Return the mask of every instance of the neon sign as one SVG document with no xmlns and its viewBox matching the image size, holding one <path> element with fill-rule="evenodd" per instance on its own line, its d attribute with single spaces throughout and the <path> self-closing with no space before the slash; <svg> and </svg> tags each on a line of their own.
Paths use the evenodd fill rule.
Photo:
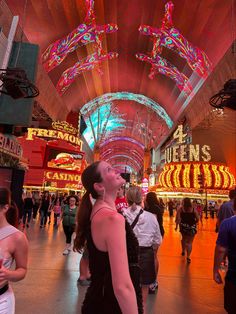
<svg viewBox="0 0 236 314">
<path fill-rule="evenodd" d="M 58 172 L 47 171 L 43 174 L 45 174 L 45 178 L 49 180 L 64 181 L 71 181 L 80 182 L 81 176 L 78 174 L 74 174 Z"/>
<path fill-rule="evenodd" d="M 69 142 L 74 145 L 81 147 L 82 143 L 82 142 L 78 137 L 74 135 L 69 133 L 65 133 L 61 131 L 53 130 L 42 129 L 34 128 L 28 128 L 28 132 L 26 140 L 32 140 L 34 139 L 33 136 L 49 138 L 54 138 L 63 140 Z"/>
<path fill-rule="evenodd" d="M 179 145 L 175 145 L 166 149 L 165 152 L 165 161 L 166 163 L 175 162 L 198 161 L 202 160 L 206 162 L 211 161 L 210 146 L 206 145 L 201 146 L 198 144 L 195 145 L 191 144 L 184 144 L 185 142 L 185 137 L 188 135 L 183 133 L 183 125 L 179 125 L 173 135 L 173 139 L 177 139 L 177 144 L 181 144 Z"/>
<path fill-rule="evenodd" d="M 170 1 L 165 4 L 165 14 L 160 28 L 156 28 L 148 25 L 142 25 L 138 28 L 141 34 L 152 37 L 153 41 L 153 47 L 150 56 L 143 54 L 136 54 L 136 58 L 142 61 L 149 62 L 151 65 L 151 70 L 149 76 L 152 80 L 157 72 L 169 77 L 175 81 L 178 88 L 187 94 L 191 94 L 192 87 L 188 81 L 188 78 L 169 62 L 160 56 L 164 47 L 177 53 L 181 58 L 185 59 L 192 70 L 196 72 L 199 77 L 206 78 L 212 69 L 212 65 L 204 51 L 195 46 L 184 37 L 177 28 L 174 27 L 172 19 L 172 13 L 175 5 Z"/>
<path fill-rule="evenodd" d="M 55 121 L 53 122 L 52 123 L 52 128 L 57 130 L 65 132 L 76 135 L 78 132 L 78 130 L 77 129 L 73 127 L 74 126 L 70 124 L 66 121 Z"/>
</svg>

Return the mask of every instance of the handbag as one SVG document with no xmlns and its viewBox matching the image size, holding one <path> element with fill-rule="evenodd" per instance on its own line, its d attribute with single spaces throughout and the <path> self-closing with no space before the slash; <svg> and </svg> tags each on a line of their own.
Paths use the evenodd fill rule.
<svg viewBox="0 0 236 314">
<path fill-rule="evenodd" d="M 181 223 L 180 224 L 180 232 L 185 234 L 187 235 L 194 236 L 197 232 L 196 226 L 194 225 L 191 226 L 187 224 Z"/>
</svg>

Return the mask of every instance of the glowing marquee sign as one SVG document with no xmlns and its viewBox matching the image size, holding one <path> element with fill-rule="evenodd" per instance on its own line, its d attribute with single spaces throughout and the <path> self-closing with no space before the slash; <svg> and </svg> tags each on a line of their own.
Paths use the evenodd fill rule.
<svg viewBox="0 0 236 314">
<path fill-rule="evenodd" d="M 76 135 L 78 132 L 78 130 L 66 121 L 56 121 L 52 122 L 52 125 L 53 129 L 54 129 L 65 132 Z"/>
<path fill-rule="evenodd" d="M 69 142 L 74 145 L 79 146 L 81 149 L 82 141 L 75 134 L 75 128 L 74 128 L 66 122 L 56 122 L 51 126 L 58 129 L 56 130 L 51 130 L 35 128 L 28 128 L 27 140 L 34 140 L 33 136 L 60 139 Z"/>
<path fill-rule="evenodd" d="M 74 174 L 58 172 L 49 171 L 45 171 L 44 175 L 46 180 L 63 181 L 70 181 L 79 183 L 81 180 L 81 176 L 78 174 Z"/>
<path fill-rule="evenodd" d="M 210 147 L 211 146 L 205 145 L 201 146 L 198 144 L 195 145 L 191 144 L 184 144 L 185 142 L 185 137 L 188 135 L 183 133 L 183 125 L 179 125 L 177 129 L 173 134 L 173 138 L 177 140 L 177 144 L 179 144 L 180 145 L 175 145 L 166 149 L 165 152 L 165 161 L 166 163 L 175 162 L 198 161 L 202 160 L 206 162 L 211 160 Z"/>
</svg>

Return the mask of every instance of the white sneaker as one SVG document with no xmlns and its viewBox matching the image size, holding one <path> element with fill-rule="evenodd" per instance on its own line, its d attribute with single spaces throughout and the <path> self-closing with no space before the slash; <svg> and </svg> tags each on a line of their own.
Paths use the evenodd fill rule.
<svg viewBox="0 0 236 314">
<path fill-rule="evenodd" d="M 69 254 L 69 250 L 67 249 L 66 249 L 63 251 L 63 255 L 68 255 Z"/>
</svg>

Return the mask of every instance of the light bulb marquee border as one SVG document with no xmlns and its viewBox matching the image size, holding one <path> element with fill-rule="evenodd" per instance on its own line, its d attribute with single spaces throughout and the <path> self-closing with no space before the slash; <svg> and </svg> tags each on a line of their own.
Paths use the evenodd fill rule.
<svg viewBox="0 0 236 314">
<path fill-rule="evenodd" d="M 163 170 L 159 177 L 159 181 L 160 185 L 164 188 L 173 190 L 174 189 L 185 189 L 189 190 L 193 189 L 198 190 L 202 188 L 216 190 L 228 190 L 232 188 L 235 184 L 235 179 L 233 175 L 229 172 L 229 167 L 224 164 L 220 163 L 206 162 L 183 162 L 179 163 L 169 163 L 165 165 Z M 200 186 L 198 180 L 198 176 L 202 174 L 204 178 L 203 186 Z"/>
<path fill-rule="evenodd" d="M 206 145 L 192 144 L 188 144 L 186 140 L 187 138 L 187 133 L 184 133 L 183 125 L 179 124 L 173 134 L 174 145 L 170 146 L 165 149 L 165 159 L 166 163 L 162 171 L 159 176 L 159 184 L 162 189 L 181 192 L 200 192 L 204 190 L 223 191 L 231 189 L 235 184 L 235 178 L 230 172 L 229 168 L 226 164 L 214 162 L 211 162 L 210 146 Z"/>
</svg>

